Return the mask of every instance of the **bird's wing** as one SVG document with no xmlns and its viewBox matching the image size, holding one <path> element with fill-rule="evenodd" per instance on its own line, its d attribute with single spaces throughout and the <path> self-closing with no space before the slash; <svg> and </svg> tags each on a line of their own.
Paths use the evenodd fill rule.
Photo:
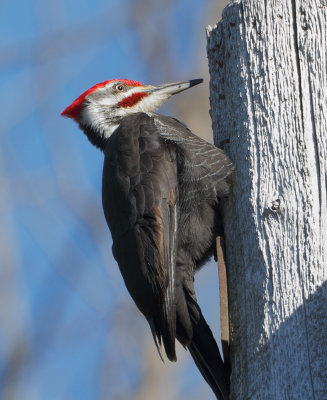
<svg viewBox="0 0 327 400">
<path fill-rule="evenodd" d="M 176 359 L 175 351 L 176 319 L 174 292 L 176 260 L 177 222 L 178 217 L 177 200 L 178 194 L 176 156 L 176 145 L 163 142 L 151 117 L 142 113 L 138 113 L 124 119 L 119 127 L 112 135 L 105 150 L 105 157 L 103 175 L 103 207 L 113 240 L 113 253 L 118 263 L 127 288 L 139 308 L 149 321 L 157 345 L 163 341 L 168 358 L 172 360 Z"/>
<path fill-rule="evenodd" d="M 178 155 L 182 160 L 179 170 L 179 182 L 180 186 L 184 186 L 187 196 L 190 201 L 199 193 L 207 199 L 207 192 L 214 190 L 214 195 L 221 197 L 225 197 L 230 193 L 231 179 L 234 169 L 232 162 L 222 150 L 207 142 L 194 134 L 182 123 L 176 119 L 156 114 L 155 123 L 163 139 L 175 143 L 178 147 Z"/>
</svg>

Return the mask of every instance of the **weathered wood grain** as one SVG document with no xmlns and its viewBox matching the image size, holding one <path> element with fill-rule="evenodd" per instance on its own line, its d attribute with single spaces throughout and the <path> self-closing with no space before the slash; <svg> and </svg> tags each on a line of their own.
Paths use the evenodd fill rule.
<svg viewBox="0 0 327 400">
<path fill-rule="evenodd" d="M 211 114 L 216 144 L 223 146 L 237 166 L 232 198 L 225 205 L 225 223 L 229 296 L 232 378 L 231 399 L 279 399 L 327 399 L 327 204 L 326 199 L 327 171 L 327 1 L 289 0 L 233 1 L 224 11 L 222 20 L 216 27 L 208 29 L 208 55 L 211 78 Z"/>
</svg>

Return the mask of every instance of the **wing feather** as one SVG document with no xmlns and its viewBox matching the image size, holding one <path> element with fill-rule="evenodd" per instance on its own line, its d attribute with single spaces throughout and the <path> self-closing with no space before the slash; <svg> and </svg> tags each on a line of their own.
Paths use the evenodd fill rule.
<svg viewBox="0 0 327 400">
<path fill-rule="evenodd" d="M 145 114 L 135 114 L 129 118 L 125 118 L 120 126 L 111 137 L 106 149 L 103 176 L 103 207 L 113 240 L 113 252 L 121 270 L 126 286 L 138 307 L 148 319 L 158 350 L 162 341 L 168 358 L 172 360 L 176 360 L 175 347 L 176 325 L 175 290 L 175 278 L 178 218 L 177 201 L 178 195 L 176 153 L 176 146 L 163 141 L 154 123 L 153 119 Z"/>
</svg>

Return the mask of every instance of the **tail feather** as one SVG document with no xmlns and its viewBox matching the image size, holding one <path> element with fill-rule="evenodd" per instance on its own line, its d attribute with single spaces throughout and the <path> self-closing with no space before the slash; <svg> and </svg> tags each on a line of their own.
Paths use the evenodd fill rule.
<svg viewBox="0 0 327 400">
<path fill-rule="evenodd" d="M 158 314 L 158 315 L 152 318 L 148 318 L 148 320 L 156 347 L 160 357 L 163 361 L 161 345 L 163 344 L 165 351 L 167 356 L 170 361 L 177 361 L 175 346 L 176 332 L 176 313 L 174 304 L 169 309 L 169 305 L 165 304 L 162 310 Z"/>
<path fill-rule="evenodd" d="M 218 400 L 228 400 L 229 396 L 229 379 L 226 372 L 226 369 L 220 355 L 219 349 L 210 329 L 201 312 L 200 317 L 196 322 L 192 317 L 193 333 L 193 337 L 191 342 L 188 347 L 191 354 L 196 364 L 202 375 L 214 392 Z"/>
<path fill-rule="evenodd" d="M 161 336 L 157 334 L 157 331 L 153 320 L 152 319 L 148 319 L 149 324 L 151 329 L 151 331 L 155 345 L 161 360 L 164 362 L 163 356 L 162 355 L 161 340 Z"/>
</svg>

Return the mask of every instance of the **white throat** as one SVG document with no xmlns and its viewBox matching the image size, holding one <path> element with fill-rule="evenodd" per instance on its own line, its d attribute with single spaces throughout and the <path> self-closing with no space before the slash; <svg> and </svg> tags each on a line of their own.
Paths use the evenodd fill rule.
<svg viewBox="0 0 327 400">
<path fill-rule="evenodd" d="M 90 128 L 107 140 L 119 126 L 119 117 L 115 116 L 116 117 L 110 118 L 104 111 L 104 107 L 98 104 L 89 104 L 83 109 L 80 120 L 82 124 Z"/>
</svg>

